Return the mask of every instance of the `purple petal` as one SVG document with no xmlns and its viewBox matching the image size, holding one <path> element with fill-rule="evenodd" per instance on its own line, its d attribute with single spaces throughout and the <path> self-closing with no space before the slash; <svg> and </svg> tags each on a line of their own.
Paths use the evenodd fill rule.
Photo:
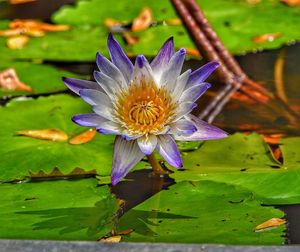
<svg viewBox="0 0 300 252">
<path fill-rule="evenodd" d="M 103 90 L 100 85 L 96 82 L 86 80 L 82 80 L 73 78 L 62 77 L 64 78 L 62 78 L 66 86 L 72 91 L 78 95 L 79 95 L 79 91 L 82 89 L 95 89 L 100 91 L 104 91 Z"/>
<path fill-rule="evenodd" d="M 185 54 L 186 52 L 183 48 L 181 49 L 173 55 L 168 64 L 168 66 L 162 74 L 159 84 L 162 86 L 165 86 L 169 89 L 167 90 L 173 91 L 175 87 L 176 81 L 181 72 L 183 64 L 185 58 Z"/>
<path fill-rule="evenodd" d="M 211 87 L 211 84 L 204 82 L 199 84 L 198 84 L 186 89 L 182 94 L 179 100 L 179 102 L 183 102 L 187 101 L 194 102 L 209 88 Z"/>
<path fill-rule="evenodd" d="M 158 136 L 158 141 L 157 148 L 160 153 L 169 164 L 177 168 L 181 168 L 182 166 L 182 160 L 180 154 L 180 153 L 174 140 L 170 135 L 162 135 Z"/>
<path fill-rule="evenodd" d="M 190 77 L 187 83 L 187 88 L 198 84 L 205 81 L 209 76 L 219 65 L 219 63 L 215 62 L 209 62 L 198 69 L 191 73 Z"/>
<path fill-rule="evenodd" d="M 79 91 L 80 96 L 88 103 L 91 105 L 99 105 L 103 104 L 106 106 L 111 106 L 112 104 L 110 98 L 104 93 L 97 90 L 87 89 L 83 89 Z"/>
<path fill-rule="evenodd" d="M 118 136 L 121 132 L 119 125 L 111 121 L 107 121 L 102 123 L 95 129 L 100 133 L 105 134 L 118 134 Z"/>
<path fill-rule="evenodd" d="M 188 114 L 190 115 L 186 116 L 188 120 L 192 121 L 195 125 L 197 129 L 197 131 L 192 134 L 187 136 L 181 135 L 174 136 L 176 140 L 186 141 L 201 140 L 208 140 L 224 138 L 228 136 L 228 134 L 222 130 L 216 127 L 211 125 L 204 121 L 191 114 Z"/>
<path fill-rule="evenodd" d="M 137 139 L 137 142 L 141 150 L 145 155 L 149 155 L 153 152 L 157 145 L 157 137 L 154 135 L 147 135 L 149 136 L 144 136 Z"/>
<path fill-rule="evenodd" d="M 163 69 L 164 69 L 166 65 L 167 65 L 174 53 L 174 48 L 173 37 L 172 37 L 168 39 L 161 48 L 156 56 L 152 61 L 150 65 L 153 70 L 153 72 L 159 72 Z"/>
<path fill-rule="evenodd" d="M 113 161 L 113 166 L 112 173 L 111 177 L 112 185 L 116 185 L 121 179 L 125 177 L 130 170 L 142 159 L 144 155 L 141 151 L 136 141 L 135 140 L 129 141 L 123 139 L 122 136 L 117 136 L 115 140 L 114 150 Z"/>
<path fill-rule="evenodd" d="M 113 64 L 106 58 L 99 53 L 97 53 L 96 56 L 96 62 L 98 67 L 100 71 L 101 72 L 115 80 L 120 86 L 121 87 L 126 87 L 127 85 L 126 81 L 125 81 L 124 77 L 118 68 Z"/>
<path fill-rule="evenodd" d="M 133 75 L 133 79 L 138 83 L 138 82 L 142 83 L 141 79 L 142 80 L 152 80 L 153 78 L 152 74 L 152 70 L 147 59 L 142 55 L 138 55 L 136 58 Z"/>
<path fill-rule="evenodd" d="M 108 120 L 96 114 L 92 113 L 89 114 L 81 114 L 75 115 L 72 117 L 72 121 L 79 125 L 83 126 L 96 127 L 106 121 Z"/>
<path fill-rule="evenodd" d="M 189 135 L 197 131 L 197 129 L 194 123 L 191 121 L 185 119 L 181 119 L 171 125 L 171 133 L 175 135 L 184 135 L 188 134 Z"/>
<path fill-rule="evenodd" d="M 133 71 L 133 65 L 122 49 L 118 42 L 114 39 L 113 35 L 110 33 L 108 37 L 108 47 L 110 55 L 112 61 L 122 73 L 128 84 L 131 79 L 131 78 Z"/>
</svg>

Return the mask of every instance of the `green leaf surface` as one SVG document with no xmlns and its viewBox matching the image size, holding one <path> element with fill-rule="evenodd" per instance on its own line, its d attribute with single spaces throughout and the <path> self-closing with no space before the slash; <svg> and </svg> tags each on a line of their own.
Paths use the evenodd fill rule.
<svg viewBox="0 0 300 252">
<path fill-rule="evenodd" d="M 272 207 L 263 207 L 250 191 L 237 187 L 223 183 L 218 183 L 210 181 L 202 181 L 194 183 L 181 182 L 155 195 L 141 204 L 128 211 L 121 219 L 118 225 L 118 230 L 125 230 L 132 227 L 135 231 L 128 236 L 124 241 L 135 242 L 168 242 L 191 243 L 211 243 L 234 244 L 283 244 L 284 238 L 282 237 L 285 226 L 280 227 L 262 232 L 254 232 L 255 227 L 265 221 L 271 218 L 280 218 L 285 215 L 279 210 Z"/>
<path fill-rule="evenodd" d="M 299 151 L 300 141 L 300 137 L 291 137 L 287 138 L 281 139 L 280 149 L 281 149 L 283 156 L 283 164 L 285 168 L 291 169 L 295 169 L 299 170 L 300 168 L 300 155 Z"/>
<path fill-rule="evenodd" d="M 239 54 L 255 50 L 277 48 L 283 44 L 300 39 L 300 32 L 298 28 L 299 22 L 300 7 L 290 7 L 278 1 L 268 0 L 263 0 L 255 4 L 247 3 L 247 1 L 226 0 L 204 1 L 199 1 L 199 3 L 207 17 L 225 45 L 232 53 Z M 176 14 L 171 4 L 168 0 L 158 1 L 141 1 L 135 0 L 129 4 L 125 1 L 113 0 L 109 2 L 104 2 L 100 0 L 93 0 L 87 1 L 78 1 L 77 6 L 65 6 L 53 15 L 54 22 L 76 25 L 88 24 L 95 25 L 103 25 L 103 20 L 107 17 L 130 23 L 138 14 L 143 7 L 147 6 L 152 9 L 154 20 L 158 22 L 155 26 L 143 32 L 137 33 L 140 37 L 140 42 L 133 46 L 132 51 L 136 54 L 155 55 L 157 50 L 167 37 L 174 35 L 177 47 L 193 47 L 187 33 L 182 26 L 163 26 L 163 21 L 171 18 L 175 18 Z M 251 40 L 256 36 L 271 33 L 281 33 L 280 37 L 272 41 L 268 41 L 261 43 L 256 43 Z"/>
<path fill-rule="evenodd" d="M 75 136 L 89 128 L 79 126 L 72 122 L 71 118 L 74 114 L 87 113 L 91 112 L 91 107 L 81 99 L 72 97 L 67 95 L 54 95 L 56 96 L 42 97 L 35 99 L 17 99 L 13 100 L 4 107 L 0 108 L 1 125 L 0 138 L 0 154 L 1 158 L 0 167 L 0 181 L 9 181 L 26 177 L 31 173 L 35 174 L 41 171 L 47 174 L 51 173 L 56 166 L 63 174 L 69 174 L 76 168 L 80 168 L 89 174 L 97 174 L 103 176 L 109 176 L 111 171 L 114 135 L 107 135 L 97 134 L 93 140 L 85 144 L 76 145 L 72 145 L 67 142 L 56 142 L 15 135 L 18 130 L 29 130 L 55 128 L 63 131 L 70 137 Z M 140 162 L 137 167 L 144 168 L 148 164 L 144 162 Z"/>
<path fill-rule="evenodd" d="M 0 97 L 7 96 L 29 95 L 36 94 L 40 94 L 51 93 L 66 90 L 67 88 L 63 83 L 61 78 L 62 76 L 77 77 L 81 77 L 77 74 L 74 74 L 68 71 L 61 70 L 49 65 L 41 64 L 35 64 L 27 62 L 15 62 L 6 61 L 4 62 L 0 62 L 0 72 L 6 69 L 10 68 L 14 68 L 20 80 L 28 86 L 32 87 L 33 91 L 29 92 L 19 90 L 11 91 L 13 90 L 0 89 Z"/>
<path fill-rule="evenodd" d="M 106 27 L 98 26 L 82 25 L 80 26 L 73 27 L 68 31 L 47 33 L 45 36 L 41 37 L 30 38 L 29 42 L 21 49 L 15 50 L 9 49 L 6 45 L 6 38 L 0 36 L 0 54 L 3 59 L 38 59 L 60 61 L 94 61 L 97 50 L 108 57 L 107 44 L 107 37 L 108 33 Z M 1 22 L 7 23 L 7 21 L 0 21 Z M 120 43 L 122 44 L 121 38 Z"/>
<path fill-rule="evenodd" d="M 273 159 L 268 146 L 258 134 L 252 134 L 248 136 L 238 133 L 222 140 L 204 142 L 196 151 L 184 152 L 183 155 L 184 171 L 174 170 L 174 173 L 170 175 L 176 182 L 185 181 L 198 181 L 207 180 L 227 183 L 228 184 L 240 186 L 252 191 L 265 204 L 295 204 L 300 203 L 300 188 L 297 186 L 300 182 L 300 166 L 295 157 L 297 148 L 300 139 L 296 138 L 282 140 L 283 144 L 281 148 L 285 150 L 283 153 L 285 162 L 284 167 Z M 290 157 L 286 161 L 285 156 Z"/>
<path fill-rule="evenodd" d="M 0 220 L 1 224 L 0 229 L 0 238 L 5 239 L 23 239 L 56 240 L 95 240 L 111 231 L 114 223 L 114 218 L 118 208 L 116 200 L 107 186 L 97 187 L 96 179 L 85 179 L 73 181 L 56 181 L 13 184 L 4 184 L 0 185 L 0 191 L 1 195 L 0 204 Z"/>
</svg>

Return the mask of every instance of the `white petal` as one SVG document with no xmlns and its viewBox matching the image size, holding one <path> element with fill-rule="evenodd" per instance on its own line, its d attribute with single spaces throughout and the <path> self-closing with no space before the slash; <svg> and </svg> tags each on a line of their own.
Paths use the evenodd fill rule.
<svg viewBox="0 0 300 252">
<path fill-rule="evenodd" d="M 104 104 L 107 106 L 111 106 L 112 104 L 110 98 L 104 93 L 100 91 L 89 89 L 81 89 L 79 92 L 80 95 L 85 101 L 91 105 L 99 105 Z"/>
<path fill-rule="evenodd" d="M 187 101 L 194 102 L 209 88 L 212 86 L 208 83 L 206 83 L 204 82 L 193 86 L 185 90 L 182 94 L 179 100 L 179 102 L 183 102 Z"/>
<path fill-rule="evenodd" d="M 144 136 L 143 136 L 137 139 L 137 142 L 141 150 L 145 155 L 149 155 L 152 154 L 152 153 L 156 147 L 157 143 L 157 138 L 156 136 L 151 134 L 152 135 Z"/>
<path fill-rule="evenodd" d="M 190 75 L 191 71 L 190 69 L 188 70 L 182 74 L 177 78 L 175 87 L 173 92 L 172 97 L 175 102 L 178 101 L 182 94 L 185 89 L 186 85 Z"/>
<path fill-rule="evenodd" d="M 116 123 L 111 121 L 106 121 L 97 126 L 97 130 L 99 133 L 106 134 L 116 134 L 120 135 L 122 131 L 122 130 L 119 124 Z"/>
<path fill-rule="evenodd" d="M 120 87 L 117 82 L 110 77 L 101 72 L 97 71 L 94 71 L 94 77 L 97 82 L 103 89 L 106 93 L 111 99 L 115 99 L 115 94 L 120 92 Z"/>
<path fill-rule="evenodd" d="M 187 120 L 184 118 L 181 119 L 171 125 L 171 129 L 170 133 L 174 135 L 184 135 L 188 134 L 189 135 L 197 131 L 197 129 L 195 125 L 192 121 L 188 120 Z"/>
<path fill-rule="evenodd" d="M 112 185 L 114 185 L 118 183 L 121 179 L 125 177 L 130 170 L 143 158 L 144 154 L 140 149 L 136 141 L 134 140 L 128 141 L 122 138 L 122 136 L 117 136 L 115 140 L 114 152 L 113 159 L 113 166 L 111 180 L 112 178 Z"/>
<path fill-rule="evenodd" d="M 158 141 L 157 148 L 160 153 L 169 164 L 177 168 L 181 168 L 182 166 L 182 160 L 180 154 L 180 153 L 174 140 L 170 135 L 162 135 L 158 136 Z"/>
<path fill-rule="evenodd" d="M 152 70 L 146 58 L 142 55 L 138 55 L 136 58 L 133 75 L 133 80 L 138 83 L 143 83 L 140 81 L 144 80 L 149 81 L 153 81 L 153 75 Z"/>
<path fill-rule="evenodd" d="M 114 112 L 115 112 L 113 108 L 110 106 L 101 105 L 97 105 L 92 107 L 94 112 L 102 117 L 103 117 L 109 120 L 110 121 L 112 121 L 117 122 L 117 121 L 114 116 Z"/>
<path fill-rule="evenodd" d="M 168 88 L 168 90 L 174 90 L 174 88 L 176 81 L 177 77 L 180 75 L 185 56 L 185 49 L 180 49 L 179 51 L 174 54 L 170 60 L 170 61 L 167 68 L 166 69 L 162 74 L 161 78 L 158 83 L 159 83 L 159 86 L 164 86 Z"/>
<path fill-rule="evenodd" d="M 193 102 L 182 102 L 184 103 L 180 103 L 177 109 L 174 120 L 172 121 L 175 122 L 180 119 L 187 114 L 189 114 L 193 109 L 197 107 L 197 104 Z"/>
</svg>

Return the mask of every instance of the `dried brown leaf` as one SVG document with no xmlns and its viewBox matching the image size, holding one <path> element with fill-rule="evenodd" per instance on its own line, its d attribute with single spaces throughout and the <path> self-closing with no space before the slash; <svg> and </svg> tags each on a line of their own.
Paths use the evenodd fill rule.
<svg viewBox="0 0 300 252">
<path fill-rule="evenodd" d="M 259 225 L 255 227 L 255 231 L 263 231 L 270 228 L 275 227 L 282 225 L 286 223 L 286 220 L 285 219 L 277 218 L 272 218 L 268 220 L 269 221 L 264 222 Z"/>
<path fill-rule="evenodd" d="M 40 139 L 54 141 L 64 142 L 68 140 L 68 135 L 64 132 L 60 130 L 56 129 L 42 129 L 40 130 L 25 130 L 17 131 L 16 134 L 19 135 Z"/>
<path fill-rule="evenodd" d="M 134 229 L 131 228 L 126 230 L 120 231 L 118 231 L 117 234 L 120 235 L 127 235 L 135 231 L 134 230 Z"/>
<path fill-rule="evenodd" d="M 40 22 L 36 20 L 32 19 L 17 19 L 10 22 L 9 27 L 13 29 L 18 28 L 22 28 L 28 30 L 38 30 L 46 32 L 54 32 L 65 31 L 69 30 L 70 27 L 67 25 L 57 25 Z"/>
<path fill-rule="evenodd" d="M 133 22 L 131 29 L 133 32 L 137 32 L 145 30 L 153 23 L 152 14 L 151 8 L 145 7 L 140 13 L 137 18 L 134 19 Z"/>
<path fill-rule="evenodd" d="M 89 142 L 94 138 L 96 134 L 96 130 L 94 129 L 90 129 L 86 131 L 85 131 L 82 133 L 76 136 L 72 137 L 69 141 L 70 144 L 74 145 L 83 144 Z"/>
<path fill-rule="evenodd" d="M 201 56 L 199 50 L 195 48 L 185 48 L 186 50 L 186 54 L 192 56 L 196 57 L 200 57 Z"/>
<path fill-rule="evenodd" d="M 137 43 L 138 43 L 139 39 L 139 37 L 127 32 L 123 33 L 123 36 L 128 45 L 133 45 Z"/>
<path fill-rule="evenodd" d="M 282 36 L 282 34 L 280 33 L 266 33 L 268 34 L 264 34 L 253 37 L 252 40 L 254 43 L 258 43 L 271 42 L 278 38 Z"/>
<path fill-rule="evenodd" d="M 17 35 L 19 36 L 8 37 L 6 42 L 7 46 L 11 49 L 20 49 L 24 47 L 28 42 L 29 41 L 29 37 L 28 37 L 24 35 Z"/>
<path fill-rule="evenodd" d="M 110 29 L 115 26 L 121 26 L 125 24 L 120 21 L 115 19 L 109 18 L 105 18 L 104 21 L 104 25 L 108 28 Z"/>
<path fill-rule="evenodd" d="M 29 86 L 21 82 L 18 77 L 15 70 L 12 68 L 8 69 L 7 69 L 1 72 L 0 73 L 0 88 L 3 88 L 9 90 L 21 90 L 31 92 L 32 90 L 33 89 Z"/>
</svg>

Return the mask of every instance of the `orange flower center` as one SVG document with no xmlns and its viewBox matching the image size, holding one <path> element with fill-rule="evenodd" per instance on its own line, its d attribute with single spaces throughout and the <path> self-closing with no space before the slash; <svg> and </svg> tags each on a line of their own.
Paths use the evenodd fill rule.
<svg viewBox="0 0 300 252">
<path fill-rule="evenodd" d="M 128 90 L 123 90 L 117 100 L 116 105 L 117 116 L 121 121 L 124 127 L 133 133 L 140 134 L 156 133 L 163 129 L 170 121 L 174 112 L 175 106 L 170 95 L 168 93 L 164 88 L 159 89 L 153 81 L 142 80 L 139 84 L 134 82 L 129 86 Z"/>
</svg>

